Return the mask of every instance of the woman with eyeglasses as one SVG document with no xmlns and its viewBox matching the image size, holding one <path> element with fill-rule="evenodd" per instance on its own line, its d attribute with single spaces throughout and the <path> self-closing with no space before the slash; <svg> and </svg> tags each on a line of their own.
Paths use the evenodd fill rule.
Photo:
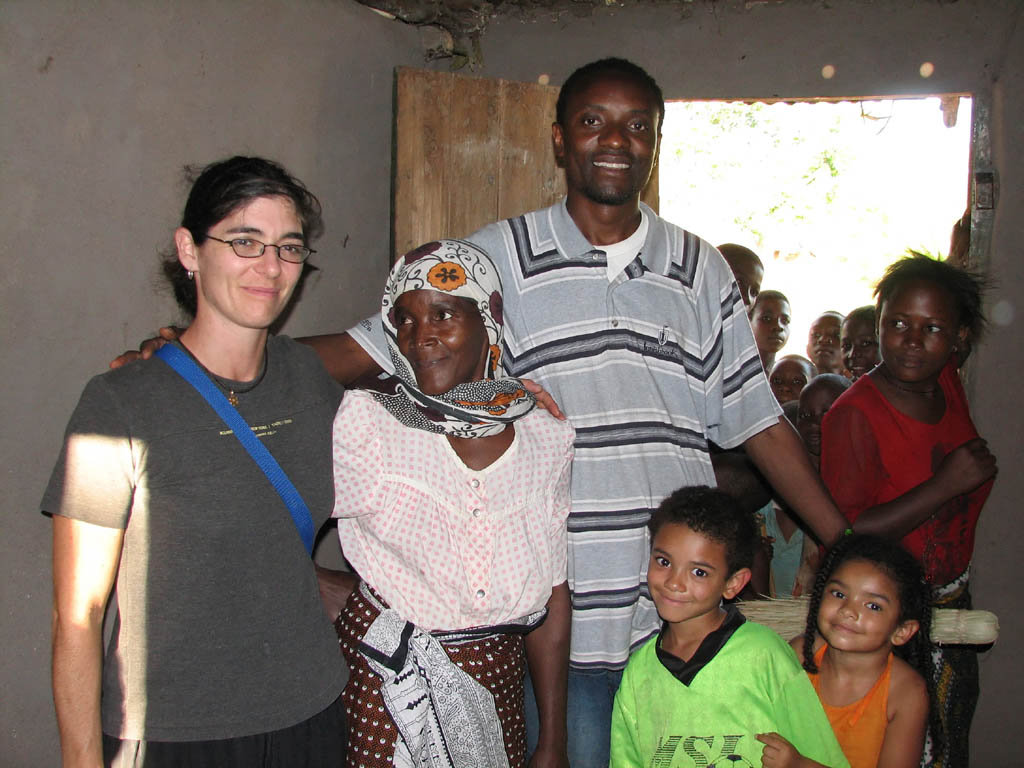
<svg viewBox="0 0 1024 768">
<path fill-rule="evenodd" d="M 41 506 L 53 519 L 53 688 L 65 766 L 337 766 L 344 763 L 346 733 L 340 695 L 348 675 L 322 604 L 310 552 L 314 535 L 332 510 L 331 425 L 342 395 L 309 348 L 267 331 L 289 302 L 321 225 L 319 201 L 279 165 L 259 158 L 235 157 L 206 167 L 194 182 L 164 270 L 182 307 L 195 317 L 188 329 L 155 357 L 119 368 L 90 380 L 68 426 L 64 446 Z M 103 613 L 113 591 L 116 610 L 111 639 L 104 653 Z"/>
</svg>

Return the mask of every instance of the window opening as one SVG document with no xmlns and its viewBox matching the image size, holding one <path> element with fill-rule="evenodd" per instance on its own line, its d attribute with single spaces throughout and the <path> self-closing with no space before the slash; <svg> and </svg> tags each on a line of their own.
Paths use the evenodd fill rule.
<svg viewBox="0 0 1024 768">
<path fill-rule="evenodd" d="M 953 225 L 967 209 L 971 160 L 972 98 L 957 94 L 923 98 L 788 102 L 673 101 L 667 104 L 659 166 L 661 215 L 717 245 L 730 241 L 755 249 L 765 265 L 764 287 L 783 291 L 791 301 L 793 314 L 790 339 L 781 354 L 804 354 L 809 324 L 824 310 L 844 312 L 872 302 L 871 291 L 886 266 L 912 248 L 946 256 Z"/>
</svg>

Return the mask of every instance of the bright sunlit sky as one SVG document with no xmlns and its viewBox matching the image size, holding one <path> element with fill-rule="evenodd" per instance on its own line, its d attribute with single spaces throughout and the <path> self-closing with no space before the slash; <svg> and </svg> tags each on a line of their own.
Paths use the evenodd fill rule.
<svg viewBox="0 0 1024 768">
<path fill-rule="evenodd" d="M 807 330 L 814 317 L 830 308 L 844 312 L 872 301 L 871 290 L 886 266 L 908 248 L 946 255 L 953 225 L 966 209 L 970 145 L 971 99 L 961 98 L 956 127 L 944 127 L 939 97 L 862 102 L 776 104 L 729 102 L 670 102 L 667 106 L 660 159 L 660 215 L 716 244 L 733 241 L 757 251 L 765 265 L 764 287 L 783 291 L 791 301 L 793 312 L 792 336 L 783 353 L 805 353 Z"/>
</svg>

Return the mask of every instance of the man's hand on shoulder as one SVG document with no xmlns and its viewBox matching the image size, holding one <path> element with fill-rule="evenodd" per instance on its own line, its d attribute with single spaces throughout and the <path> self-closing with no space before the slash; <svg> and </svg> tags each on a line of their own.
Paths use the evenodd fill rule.
<svg viewBox="0 0 1024 768">
<path fill-rule="evenodd" d="M 553 397 L 537 383 L 529 379 L 521 379 L 524 387 L 535 396 L 538 406 L 549 412 L 553 416 L 561 420 L 566 420 L 566 416 L 560 409 Z"/>
<path fill-rule="evenodd" d="M 178 339 L 185 329 L 174 326 L 167 326 L 159 328 L 157 337 L 148 338 L 141 342 L 138 351 L 127 350 L 113 360 L 108 366 L 112 369 L 117 368 L 139 359 L 148 359 L 160 348 L 168 342 Z"/>
</svg>

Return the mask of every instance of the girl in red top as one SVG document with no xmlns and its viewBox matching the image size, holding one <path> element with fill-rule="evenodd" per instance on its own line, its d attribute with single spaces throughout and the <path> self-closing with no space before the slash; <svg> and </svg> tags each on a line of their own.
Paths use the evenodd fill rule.
<svg viewBox="0 0 1024 768">
<path fill-rule="evenodd" d="M 980 334 L 982 280 L 978 276 L 917 253 L 891 264 L 876 289 L 881 363 L 858 381 L 836 401 L 822 423 L 822 476 L 840 509 L 857 531 L 897 539 L 921 562 L 934 589 L 934 604 L 946 607 L 969 608 L 968 575 L 977 520 L 997 469 L 995 459 L 974 428 L 956 369 L 962 351 Z M 977 698 L 977 659 L 969 649 L 935 649 L 937 692 L 945 734 L 943 755 L 933 754 L 926 745 L 924 765 L 967 765 L 969 724 Z"/>
</svg>

